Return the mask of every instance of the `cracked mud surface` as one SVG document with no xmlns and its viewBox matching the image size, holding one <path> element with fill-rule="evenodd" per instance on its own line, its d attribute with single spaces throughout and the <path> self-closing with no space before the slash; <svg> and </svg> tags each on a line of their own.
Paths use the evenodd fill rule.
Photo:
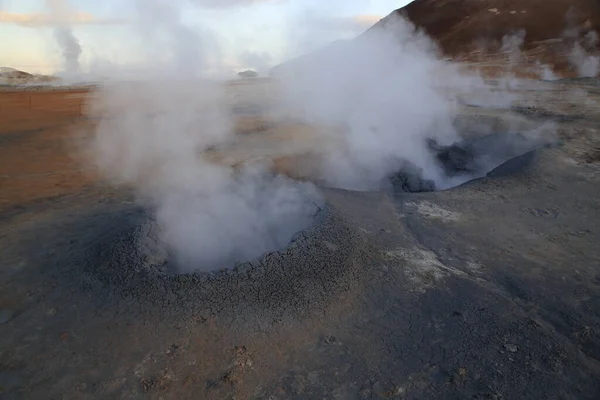
<svg viewBox="0 0 600 400">
<path fill-rule="evenodd" d="M 539 150 L 526 170 L 494 174 L 443 192 L 389 194 L 321 188 L 327 204 L 314 226 L 284 250 L 226 272 L 207 276 L 167 278 L 141 264 L 134 242 L 146 218 L 128 193 L 73 179 L 59 197 L 54 188 L 46 198 L 20 191 L 19 206 L 7 198 L 0 210 L 0 399 L 34 398 L 269 399 L 457 399 L 596 399 L 600 389 L 600 196 L 600 163 L 590 156 L 600 143 L 597 125 L 600 112 L 591 107 L 569 111 L 586 118 L 561 120 L 557 128 L 561 145 Z M 531 117 L 512 110 L 467 109 L 481 118 L 515 118 L 510 127 L 539 124 L 540 115 Z M 46 149 L 46 145 L 18 136 L 0 143 L 1 151 Z M 6 171 L 1 196 L 10 196 L 15 179 Z M 570 115 L 558 103 L 542 102 L 554 114 Z M 138 269 L 119 270 L 123 265 L 139 265 Z"/>
</svg>

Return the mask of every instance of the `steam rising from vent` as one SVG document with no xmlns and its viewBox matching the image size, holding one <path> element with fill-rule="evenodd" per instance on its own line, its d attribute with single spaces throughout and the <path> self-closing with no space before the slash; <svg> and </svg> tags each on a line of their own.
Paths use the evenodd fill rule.
<svg viewBox="0 0 600 400">
<path fill-rule="evenodd" d="M 54 37 L 61 50 L 63 58 L 63 65 L 65 72 L 69 74 L 78 73 L 80 68 L 79 61 L 82 51 L 81 45 L 73 32 L 71 27 L 68 25 L 66 15 L 69 9 L 67 0 L 46 0 L 46 6 L 50 14 L 58 21 L 60 21 L 54 28 Z"/>
<path fill-rule="evenodd" d="M 271 177 L 262 165 L 249 166 L 236 171 L 232 168 L 211 163 L 206 157 L 206 149 L 226 144 L 232 139 L 230 123 L 220 88 L 200 80 L 184 82 L 166 79 L 165 70 L 160 70 L 160 78 L 151 83 L 103 87 L 92 109 L 105 116 L 100 123 L 91 148 L 97 165 L 103 173 L 115 183 L 133 186 L 144 204 L 154 210 L 162 239 L 176 259 L 179 270 L 183 272 L 200 269 L 208 270 L 232 266 L 236 262 L 247 261 L 285 246 L 295 233 L 308 227 L 321 202 L 314 186 L 308 183 L 297 183 L 283 177 Z"/>
<path fill-rule="evenodd" d="M 278 111 L 280 118 L 290 118 L 310 124 L 337 127 L 330 130 L 331 134 L 341 141 L 342 145 L 324 150 L 327 155 L 322 173 L 328 184 L 348 189 L 367 190 L 379 189 L 387 176 L 401 169 L 408 163 L 420 169 L 424 178 L 433 180 L 442 188 L 448 183 L 425 143 L 430 138 L 441 144 L 448 144 L 458 139 L 452 122 L 456 113 L 452 95 L 447 97 L 442 83 L 449 82 L 466 88 L 483 82 L 461 76 L 457 69 L 440 61 L 434 44 L 425 36 L 416 32 L 413 26 L 401 17 L 393 15 L 384 20 L 385 29 L 372 29 L 352 42 L 339 42 L 324 50 L 299 58 L 281 66 L 274 71 L 274 75 L 282 84 L 283 100 Z"/>
<path fill-rule="evenodd" d="M 156 65 L 149 57 L 145 82 L 108 84 L 98 90 L 97 97 L 90 105 L 91 113 L 102 116 L 89 148 L 91 158 L 104 176 L 114 183 L 133 187 L 140 201 L 154 212 L 162 241 L 173 255 L 179 271 L 210 270 L 233 266 L 237 262 L 249 261 L 266 252 L 275 251 L 287 245 L 294 235 L 310 225 L 322 202 L 314 186 L 309 183 L 299 183 L 281 176 L 272 176 L 265 165 L 250 165 L 236 169 L 209 161 L 207 154 L 210 149 L 226 145 L 234 139 L 229 106 L 221 85 L 207 81 L 200 75 L 210 67 L 211 53 L 196 40 L 196 34 L 184 27 L 179 18 L 179 11 L 172 3 L 139 1 L 140 20 L 162 21 L 158 26 L 157 36 L 147 36 L 145 29 L 140 32 L 148 45 L 166 36 L 168 46 L 172 46 L 174 56 L 170 63 Z M 183 75 L 182 71 L 192 71 L 194 76 Z"/>
<path fill-rule="evenodd" d="M 227 267 L 238 261 L 245 261 L 286 245 L 295 233 L 308 227 L 322 202 L 314 186 L 267 173 L 268 166 L 258 165 L 235 168 L 215 164 L 207 155 L 213 149 L 223 148 L 235 141 L 231 108 L 226 95 L 227 86 L 211 83 L 205 79 L 207 73 L 218 69 L 219 52 L 211 32 L 191 30 L 183 24 L 177 2 L 139 0 L 137 4 L 142 42 L 149 51 L 169 51 L 173 59 L 158 65 L 153 53 L 148 53 L 148 69 L 151 73 L 143 83 L 104 85 L 91 105 L 92 113 L 103 116 L 90 146 L 91 156 L 102 173 L 114 183 L 132 186 L 143 203 L 154 211 L 162 239 L 177 260 L 181 272 Z M 416 171 L 425 179 L 433 180 L 440 189 L 458 183 L 445 175 L 428 144 L 432 138 L 438 145 L 448 145 L 459 139 L 453 125 L 457 95 L 474 90 L 493 96 L 481 79 L 464 76 L 455 66 L 440 61 L 434 44 L 398 16 L 385 20 L 384 29 L 369 31 L 354 41 L 344 42 L 281 66 L 274 71 L 271 117 L 280 122 L 298 122 L 318 127 L 323 136 L 315 151 L 320 162 L 319 177 L 331 186 L 362 190 L 380 189 L 392 175 L 405 168 Z"/>
<path fill-rule="evenodd" d="M 598 54 L 598 35 L 596 31 L 592 30 L 586 31 L 585 23 L 583 26 L 574 22 L 574 11 L 572 8 L 566 16 L 569 26 L 563 34 L 564 38 L 569 45 L 573 45 L 568 57 L 568 61 L 577 73 L 579 77 L 596 77 L 600 72 L 600 57 Z"/>
<path fill-rule="evenodd" d="M 175 2 L 169 2 L 161 0 L 138 0 L 135 5 L 138 12 L 137 24 L 145 42 L 146 56 L 150 59 L 155 58 L 155 63 L 170 57 L 170 64 L 161 66 L 174 73 L 176 68 L 179 73 L 185 74 L 190 77 L 194 77 L 206 67 L 205 63 L 210 54 L 200 34 L 183 24 L 181 20 L 181 13 Z"/>
<path fill-rule="evenodd" d="M 57 27 L 54 31 L 54 37 L 62 50 L 65 72 L 70 73 L 77 73 L 79 70 L 79 58 L 82 52 L 81 46 L 70 28 L 62 27 Z"/>
<path fill-rule="evenodd" d="M 569 57 L 570 63 L 576 68 L 577 72 L 580 77 L 596 77 L 600 72 L 600 57 L 590 54 L 586 49 L 592 48 L 597 49 L 598 41 L 598 37 L 596 31 L 589 31 L 584 37 L 582 41 L 577 41 L 574 45 Z"/>
<path fill-rule="evenodd" d="M 521 30 L 513 35 L 505 35 L 502 39 L 501 51 L 508 56 L 508 68 L 510 74 L 514 75 L 514 69 L 518 68 L 519 62 L 523 61 L 522 60 L 522 46 L 523 46 L 526 34 L 525 30 Z"/>
</svg>

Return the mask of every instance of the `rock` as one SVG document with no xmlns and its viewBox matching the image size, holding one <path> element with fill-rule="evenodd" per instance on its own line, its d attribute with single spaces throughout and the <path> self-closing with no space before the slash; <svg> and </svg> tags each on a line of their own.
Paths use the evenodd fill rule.
<svg viewBox="0 0 600 400">
<path fill-rule="evenodd" d="M 325 246 L 329 251 L 334 252 L 338 250 L 339 248 L 340 247 L 328 241 L 323 241 Z"/>
<path fill-rule="evenodd" d="M 518 351 L 518 346 L 514 344 L 504 344 L 503 348 L 510 352 L 514 353 Z"/>
<path fill-rule="evenodd" d="M 332 336 L 326 336 L 323 340 L 325 344 L 332 345 L 340 345 L 342 344 L 336 337 Z"/>
</svg>

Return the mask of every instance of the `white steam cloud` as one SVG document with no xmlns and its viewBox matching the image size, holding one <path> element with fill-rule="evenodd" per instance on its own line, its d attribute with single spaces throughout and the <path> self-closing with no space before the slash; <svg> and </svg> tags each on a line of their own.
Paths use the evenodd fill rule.
<svg viewBox="0 0 600 400">
<path fill-rule="evenodd" d="M 316 209 L 314 202 L 320 201 L 312 184 L 295 183 L 284 177 L 270 177 L 258 166 L 235 171 L 231 168 L 213 164 L 204 157 L 208 148 L 225 144 L 231 140 L 231 126 L 220 88 L 206 82 L 167 80 L 163 69 L 154 83 L 104 87 L 94 107 L 106 117 L 99 124 L 93 147 L 96 163 L 113 182 L 133 185 L 145 203 L 155 209 L 163 239 L 175 255 L 182 270 L 209 269 L 231 266 L 235 261 L 246 261 L 284 246 L 296 232 L 308 226 Z"/>
<path fill-rule="evenodd" d="M 48 11 L 53 18 L 57 22 L 54 28 L 54 36 L 57 43 L 60 48 L 62 53 L 64 72 L 68 74 L 75 74 L 79 72 L 80 67 L 79 60 L 82 53 L 82 49 L 80 44 L 68 22 L 69 5 L 67 0 L 46 0 L 45 4 Z"/>
<path fill-rule="evenodd" d="M 342 146 L 324 149 L 325 158 L 322 173 L 328 184 L 342 188 L 362 190 L 378 189 L 386 177 L 402 168 L 407 162 L 420 169 L 424 178 L 434 180 L 439 187 L 447 186 L 447 180 L 427 146 L 427 138 L 435 139 L 439 143 L 451 143 L 459 138 L 452 124 L 456 112 L 452 101 L 445 95 L 440 83 L 445 81 L 464 86 L 471 84 L 454 69 L 448 67 L 439 59 L 434 45 L 427 37 L 416 33 L 413 26 L 402 18 L 393 16 L 386 19 L 384 29 L 370 31 L 352 42 L 339 42 L 329 48 L 296 60 L 277 69 L 274 74 L 283 84 L 284 100 L 280 109 L 281 115 L 311 124 L 337 127 L 334 131 Z"/>
<path fill-rule="evenodd" d="M 228 144 L 233 140 L 232 122 L 228 105 L 221 86 L 210 83 L 201 76 L 210 69 L 211 49 L 202 46 L 206 38 L 182 25 L 176 3 L 156 1 L 138 1 L 139 18 L 157 28 L 155 36 L 142 29 L 140 33 L 150 47 L 160 40 L 172 51 L 170 63 L 156 65 L 149 60 L 144 82 L 129 84 L 111 84 L 100 89 L 91 107 L 92 114 L 103 115 L 90 147 L 94 161 L 104 175 L 115 183 L 133 186 L 144 204 L 154 210 L 161 238 L 176 259 L 181 272 L 221 268 L 252 259 L 285 246 L 296 233 L 310 225 L 320 200 L 313 184 L 295 182 L 282 176 L 272 177 L 260 164 L 237 169 L 212 163 L 206 156 L 207 150 Z"/>
<path fill-rule="evenodd" d="M 154 210 L 162 239 L 178 260 L 182 272 L 230 266 L 284 246 L 295 233 L 309 226 L 321 200 L 314 185 L 269 175 L 261 165 L 236 169 L 212 163 L 206 154 L 211 149 L 225 147 L 236 140 L 232 128 L 234 121 L 223 85 L 211 84 L 203 77 L 218 66 L 219 53 L 209 32 L 191 30 L 182 23 L 177 2 L 139 0 L 140 35 L 149 49 L 170 50 L 171 62 L 155 65 L 153 54 L 148 54 L 148 67 L 153 74 L 144 83 L 111 85 L 101 88 L 91 110 L 103 116 L 90 148 L 97 166 L 113 182 L 133 186 L 144 203 Z M 456 91 L 487 90 L 481 79 L 474 80 L 459 73 L 459 69 L 440 61 L 434 45 L 403 19 L 396 17 L 386 21 L 385 29 L 371 31 L 354 41 L 344 42 L 277 68 L 274 74 L 274 108 L 269 115 L 281 121 L 291 120 L 319 127 L 324 133 L 320 155 L 320 177 L 332 186 L 361 190 L 380 189 L 389 176 L 408 166 L 420 170 L 423 178 L 434 180 L 440 189 L 455 184 L 441 169 L 428 147 L 427 138 L 448 145 L 460 138 L 452 125 L 456 114 Z M 145 31 L 144 26 L 153 26 L 154 32 Z"/>
<path fill-rule="evenodd" d="M 594 31 L 589 31 L 584 37 L 582 41 L 576 41 L 570 54 L 569 55 L 569 62 L 575 67 L 577 72 L 580 77 L 596 77 L 600 72 L 600 56 L 590 54 L 586 49 L 592 48 L 597 49 L 598 41 L 598 34 Z"/>
<path fill-rule="evenodd" d="M 600 60 L 598 44 L 598 35 L 596 31 L 590 29 L 586 24 L 580 25 L 576 23 L 575 14 L 575 10 L 572 8 L 566 16 L 567 26 L 563 34 L 563 40 L 572 45 L 572 49 L 568 55 L 568 61 L 575 70 L 579 77 L 596 77 L 600 72 Z"/>
</svg>

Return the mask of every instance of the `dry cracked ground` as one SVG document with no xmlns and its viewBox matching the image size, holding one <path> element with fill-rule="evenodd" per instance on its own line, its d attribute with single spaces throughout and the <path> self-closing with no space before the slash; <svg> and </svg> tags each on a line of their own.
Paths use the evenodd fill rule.
<svg viewBox="0 0 600 400">
<path fill-rule="evenodd" d="M 215 275 L 164 276 L 148 270 L 135 245 L 147 217 L 127 191 L 105 185 L 75 157 L 79 140 L 93 129 L 94 119 L 81 114 L 81 92 L 39 92 L 35 98 L 27 92 L 0 93 L 0 363 L 0 398 L 5 399 L 384 399 L 597 399 L 600 392 L 600 246 L 600 87 L 594 80 L 539 84 L 538 88 L 523 89 L 520 107 L 490 108 L 465 105 L 458 123 L 468 136 L 554 125 L 539 131 L 553 143 L 510 165 L 483 178 L 446 191 L 422 193 L 358 192 L 321 188 L 327 204 L 310 228 L 286 249 Z M 287 130 L 250 117 L 238 129 L 266 133 L 246 136 L 232 154 L 249 147 L 279 161 L 278 167 L 300 174 L 281 141 L 270 139 Z"/>
</svg>

